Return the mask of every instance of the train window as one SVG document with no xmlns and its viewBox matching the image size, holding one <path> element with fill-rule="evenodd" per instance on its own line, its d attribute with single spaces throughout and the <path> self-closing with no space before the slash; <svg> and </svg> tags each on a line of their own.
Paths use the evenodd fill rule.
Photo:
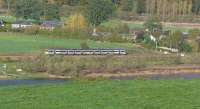
<svg viewBox="0 0 200 109">
<path fill-rule="evenodd" d="M 126 51 L 124 50 L 120 50 L 120 54 L 122 55 L 126 55 Z"/>
<path fill-rule="evenodd" d="M 75 54 L 77 55 L 81 55 L 82 53 L 82 51 L 80 50 L 75 50 Z"/>
<path fill-rule="evenodd" d="M 99 50 L 95 50 L 92 52 L 96 55 L 100 55 L 101 53 L 101 51 Z"/>
<path fill-rule="evenodd" d="M 120 54 L 120 50 L 114 50 L 114 54 L 116 55 Z"/>
<path fill-rule="evenodd" d="M 74 55 L 74 50 L 68 50 L 68 55 Z"/>
</svg>

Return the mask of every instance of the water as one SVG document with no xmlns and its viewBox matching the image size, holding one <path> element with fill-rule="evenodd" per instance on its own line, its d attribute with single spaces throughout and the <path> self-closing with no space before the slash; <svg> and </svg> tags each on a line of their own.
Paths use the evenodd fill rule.
<svg viewBox="0 0 200 109">
<path fill-rule="evenodd" d="M 64 80 L 38 80 L 30 79 L 28 80 L 0 80 L 0 86 L 16 85 L 30 85 L 45 84 L 55 84 L 67 82 Z"/>
<path fill-rule="evenodd" d="M 134 76 L 130 77 L 132 76 L 124 77 L 116 77 L 108 78 L 111 80 L 127 80 L 142 79 L 156 80 L 169 79 L 167 80 L 174 79 L 183 79 L 187 80 L 196 79 L 200 79 L 200 74 L 175 74 L 173 75 L 161 75 L 145 76 L 140 76 L 138 77 Z M 0 86 L 18 85 L 32 85 L 47 84 L 57 84 L 66 82 L 66 80 L 51 80 L 45 79 L 47 80 L 43 79 L 40 80 L 36 79 L 30 79 L 28 80 L 0 80 Z"/>
</svg>

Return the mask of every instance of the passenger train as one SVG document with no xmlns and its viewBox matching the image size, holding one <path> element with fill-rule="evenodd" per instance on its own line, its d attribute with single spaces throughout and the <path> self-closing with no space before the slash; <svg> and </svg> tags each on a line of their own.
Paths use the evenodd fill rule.
<svg viewBox="0 0 200 109">
<path fill-rule="evenodd" d="M 87 49 L 89 50 L 85 49 L 47 49 L 45 52 L 45 54 L 50 55 L 125 55 L 127 54 L 125 49 Z"/>
</svg>

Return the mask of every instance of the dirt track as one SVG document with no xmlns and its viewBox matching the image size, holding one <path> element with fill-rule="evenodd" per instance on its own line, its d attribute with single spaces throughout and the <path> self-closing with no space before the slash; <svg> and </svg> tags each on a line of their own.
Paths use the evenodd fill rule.
<svg viewBox="0 0 200 109">
<path fill-rule="evenodd" d="M 104 77 L 108 78 L 117 77 L 121 78 L 122 77 L 131 77 L 146 76 L 163 75 L 170 75 L 187 74 L 200 74 L 200 65 L 171 65 L 169 66 L 157 66 L 146 68 L 130 70 L 126 72 L 107 73 L 89 73 L 85 76 L 90 77 Z"/>
</svg>

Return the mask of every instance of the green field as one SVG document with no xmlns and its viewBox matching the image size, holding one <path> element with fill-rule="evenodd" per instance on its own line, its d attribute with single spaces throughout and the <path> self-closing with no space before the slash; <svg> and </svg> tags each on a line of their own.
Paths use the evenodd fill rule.
<svg viewBox="0 0 200 109">
<path fill-rule="evenodd" d="M 115 20 L 110 20 L 110 21 L 103 23 L 102 26 L 109 28 L 114 28 L 118 27 L 122 24 L 127 24 L 131 30 L 137 29 L 135 30 L 140 29 L 145 29 L 145 28 L 142 22 L 127 21 Z M 187 27 L 168 27 L 164 26 L 164 30 L 171 30 L 182 31 L 186 32 L 190 30 L 192 30 Z"/>
<path fill-rule="evenodd" d="M 0 86 L 0 109 L 54 109 L 199 109 L 200 105 L 199 103 L 200 99 L 200 80 L 185 80 L 180 79 L 176 80 L 148 80 L 114 81 L 95 81 L 69 82 L 62 84 L 46 85 L 24 86 Z"/>
<path fill-rule="evenodd" d="M 43 51 L 44 49 L 51 48 L 80 48 L 80 43 L 85 42 L 89 45 L 90 48 L 131 48 L 132 46 L 132 44 L 128 43 L 123 43 L 125 44 L 119 43 L 101 42 L 94 41 L 90 40 L 82 40 L 74 39 L 58 38 L 45 36 L 37 35 L 28 35 L 16 33 L 0 33 L 0 54 L 13 54 L 32 53 L 37 53 Z"/>
</svg>

